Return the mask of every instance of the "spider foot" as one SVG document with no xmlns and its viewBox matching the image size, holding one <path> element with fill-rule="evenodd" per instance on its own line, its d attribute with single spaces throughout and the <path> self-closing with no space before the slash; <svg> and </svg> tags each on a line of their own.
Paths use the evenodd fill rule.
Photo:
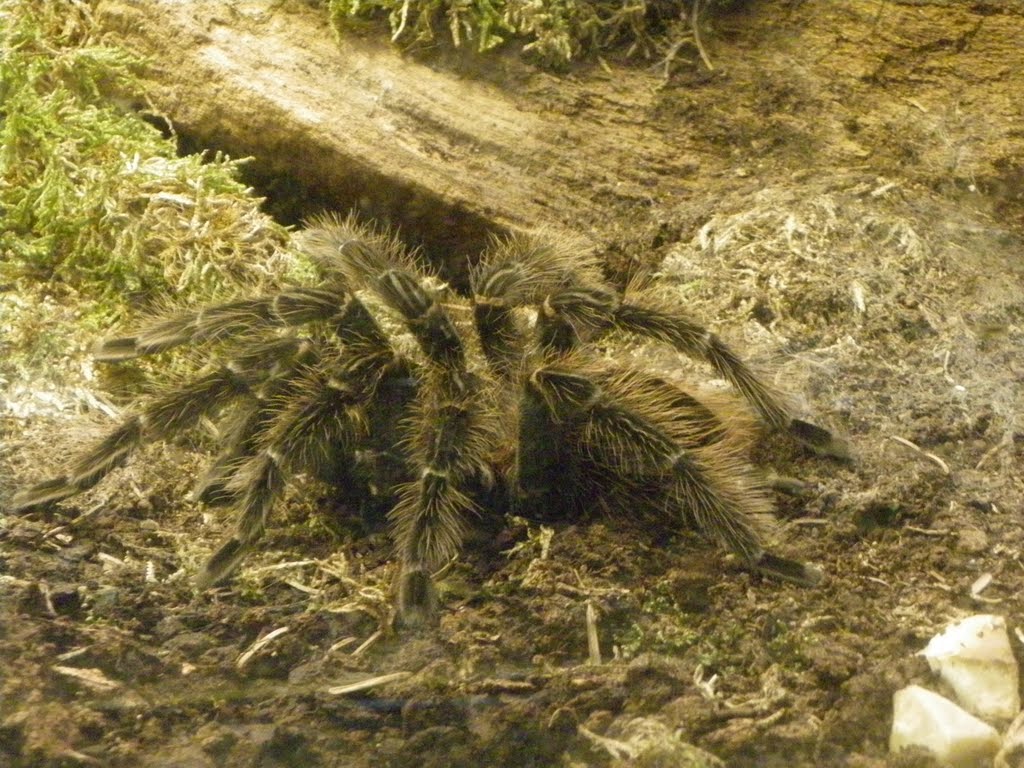
<svg viewBox="0 0 1024 768">
<path fill-rule="evenodd" d="M 779 475 L 771 472 L 766 478 L 766 482 L 771 489 L 778 493 L 784 494 L 788 496 L 797 497 L 806 496 L 812 493 L 815 489 L 817 485 L 792 477 Z"/>
<path fill-rule="evenodd" d="M 803 586 L 812 587 L 820 585 L 824 579 L 824 573 L 817 567 L 774 555 L 765 551 L 752 562 L 753 569 L 779 579 L 792 582 Z"/>
<path fill-rule="evenodd" d="M 66 475 L 42 482 L 14 494 L 10 501 L 9 508 L 12 512 L 22 511 L 56 502 L 78 493 L 79 489 L 72 484 Z"/>
<path fill-rule="evenodd" d="M 399 577 L 398 592 L 398 624 L 403 627 L 414 628 L 428 625 L 436 620 L 438 612 L 437 594 L 430 575 L 424 567 L 406 567 Z"/>
<path fill-rule="evenodd" d="M 236 568 L 249 549 L 241 540 L 233 537 L 220 547 L 207 563 L 203 571 L 196 579 L 196 585 L 198 589 L 203 590 L 213 586 L 227 578 Z"/>
<path fill-rule="evenodd" d="M 830 431 L 813 423 L 799 419 L 793 419 L 789 426 L 789 432 L 798 440 L 809 447 L 816 453 L 834 458 L 841 461 L 852 461 L 853 457 L 852 450 L 848 442 Z"/>
</svg>

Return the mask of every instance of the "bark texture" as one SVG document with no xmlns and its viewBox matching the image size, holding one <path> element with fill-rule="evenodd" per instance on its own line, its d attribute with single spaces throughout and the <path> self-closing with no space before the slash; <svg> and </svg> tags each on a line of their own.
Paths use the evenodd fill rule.
<svg viewBox="0 0 1024 768">
<path fill-rule="evenodd" d="M 886 174 L 899 168 L 927 167 L 930 179 L 940 169 L 954 186 L 986 185 L 1011 216 L 1020 216 L 1024 117 L 1024 67 L 1020 67 L 1024 12 L 1015 1 L 962 4 L 860 0 L 848 3 L 769 4 L 706 20 L 715 72 L 704 71 L 691 48 L 683 45 L 668 80 L 665 67 L 587 65 L 574 75 L 552 76 L 496 55 L 435 69 L 400 53 L 375 29 L 369 40 L 354 33 L 337 40 L 320 9 L 295 0 L 273 3 L 247 1 L 101 0 L 99 15 L 109 37 L 148 58 L 152 103 L 185 137 L 236 156 L 254 156 L 262 178 L 298 184 L 312 208 L 357 209 L 413 233 L 432 255 L 453 263 L 481 248 L 488 232 L 544 225 L 576 232 L 601 246 L 639 242 L 648 247 L 680 235 L 678 223 L 665 230 L 666 210 L 687 210 L 683 230 L 708 217 L 716 201 L 702 199 L 711 188 L 758 189 L 769 179 L 828 164 Z M 751 45 L 774 52 L 770 58 L 752 55 Z"/>
</svg>

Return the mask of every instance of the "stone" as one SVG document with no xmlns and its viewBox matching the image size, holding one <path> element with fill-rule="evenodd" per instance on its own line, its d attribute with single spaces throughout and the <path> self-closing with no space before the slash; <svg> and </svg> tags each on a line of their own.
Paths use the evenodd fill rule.
<svg viewBox="0 0 1024 768">
<path fill-rule="evenodd" d="M 989 764 L 1000 747 L 1001 740 L 997 731 L 991 726 L 967 712 L 946 698 L 919 686 L 911 685 L 896 692 L 893 697 L 894 718 L 890 739 L 890 751 L 895 753 L 906 747 L 917 746 L 929 751 L 940 761 L 954 768 L 971 768 Z"/>
<path fill-rule="evenodd" d="M 952 688 L 960 705 L 969 712 L 989 722 L 1005 724 L 1014 718 L 1020 710 L 1020 700 L 1018 686 L 1018 664 L 1011 649 L 1004 619 L 1000 616 L 980 614 L 969 617 L 950 627 L 932 639 L 921 653 L 927 660 L 931 668 Z"/>
</svg>

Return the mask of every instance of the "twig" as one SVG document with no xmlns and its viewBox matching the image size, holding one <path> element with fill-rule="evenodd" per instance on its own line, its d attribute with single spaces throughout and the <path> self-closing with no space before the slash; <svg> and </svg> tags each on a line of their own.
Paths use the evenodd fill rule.
<svg viewBox="0 0 1024 768">
<path fill-rule="evenodd" d="M 408 677 L 413 673 L 406 671 L 401 671 L 369 678 L 350 684 L 332 687 L 327 689 L 327 693 L 333 695 L 344 695 L 363 691 L 381 685 L 403 679 Z"/>
<path fill-rule="evenodd" d="M 707 679 L 704 678 L 704 668 L 703 664 L 698 664 L 694 671 L 693 678 L 693 682 L 702 697 L 710 701 L 715 699 L 717 695 L 715 687 L 719 679 L 717 672 Z"/>
<path fill-rule="evenodd" d="M 95 690 L 102 691 L 109 691 L 114 690 L 120 687 L 121 683 L 110 679 L 104 675 L 101 670 L 93 668 L 82 668 L 56 665 L 51 668 L 56 672 L 75 679 Z"/>
<path fill-rule="evenodd" d="M 361 655 L 375 643 L 383 634 L 382 630 L 379 629 L 372 634 L 358 647 L 350 654 L 354 657 Z"/>
<path fill-rule="evenodd" d="M 51 592 L 48 584 L 42 581 L 38 583 L 38 589 L 43 602 L 44 608 L 49 616 L 53 617 L 57 617 L 57 612 L 52 601 Z"/>
<path fill-rule="evenodd" d="M 310 595 L 320 595 L 321 590 L 304 584 L 295 580 L 287 579 L 282 582 L 292 588 Z"/>
<path fill-rule="evenodd" d="M 970 595 L 973 600 L 984 603 L 992 604 L 1002 602 L 1001 598 L 984 597 L 980 594 L 993 582 L 993 576 L 990 572 L 986 572 L 973 582 L 970 588 Z"/>
<path fill-rule="evenodd" d="M 99 759 L 73 749 L 64 749 L 57 756 L 66 760 L 72 760 L 85 765 L 103 765 Z"/>
<path fill-rule="evenodd" d="M 980 470 L 988 460 L 1002 449 L 1011 446 L 1013 442 L 1013 434 L 1012 430 L 1008 430 L 1003 435 L 999 442 L 998 442 L 984 453 L 975 466 L 975 470 Z"/>
<path fill-rule="evenodd" d="M 537 690 L 537 684 L 528 680 L 513 680 L 488 678 L 473 684 L 472 689 L 473 693 L 478 694 L 496 694 L 500 693 L 517 694 L 523 694 L 532 693 Z"/>
<path fill-rule="evenodd" d="M 591 731 L 582 725 L 579 725 L 577 730 L 579 734 L 591 742 L 592 745 L 603 749 L 615 760 L 633 760 L 638 756 L 639 750 L 633 745 L 627 742 L 601 736 Z"/>
<path fill-rule="evenodd" d="M 693 0 L 690 17 L 692 32 L 695 44 L 702 60 L 709 71 L 714 71 L 714 67 L 702 43 L 699 31 L 698 19 L 699 13 L 700 0 Z"/>
<path fill-rule="evenodd" d="M 337 641 L 328 648 L 327 654 L 330 654 L 356 642 L 356 638 L 350 636 Z"/>
<path fill-rule="evenodd" d="M 592 603 L 589 599 L 586 603 L 586 629 L 588 644 L 588 663 L 595 666 L 601 665 L 602 661 L 597 628 L 597 612 Z"/>
<path fill-rule="evenodd" d="M 281 562 L 264 566 L 248 569 L 251 574 L 260 573 L 291 568 L 303 567 L 309 565 L 317 565 L 321 561 L 308 559 L 302 560 Z"/>
<path fill-rule="evenodd" d="M 251 645 L 249 649 L 242 653 L 236 661 L 236 668 L 241 669 L 250 661 L 253 656 L 278 637 L 289 631 L 289 627 L 285 626 L 274 630 L 256 641 Z"/>
<path fill-rule="evenodd" d="M 935 463 L 943 472 L 947 476 L 951 474 L 949 466 L 939 457 L 932 453 L 925 451 L 909 440 L 895 435 L 890 435 L 890 439 L 914 451 L 919 455 Z"/>
</svg>

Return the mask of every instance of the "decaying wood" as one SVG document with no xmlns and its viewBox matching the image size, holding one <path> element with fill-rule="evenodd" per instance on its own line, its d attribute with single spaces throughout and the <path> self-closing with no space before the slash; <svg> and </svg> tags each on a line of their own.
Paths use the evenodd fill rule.
<svg viewBox="0 0 1024 768">
<path fill-rule="evenodd" d="M 183 134 L 236 155 L 254 155 L 265 172 L 280 172 L 312 189 L 329 190 L 337 208 L 358 207 L 381 219 L 402 222 L 436 249 L 458 242 L 460 250 L 483 242 L 485 231 L 565 224 L 574 228 L 602 220 L 601 185 L 611 186 L 614 194 L 645 195 L 644 162 L 657 162 L 661 173 L 688 166 L 686 160 L 631 113 L 630 101 L 652 98 L 645 87 L 630 95 L 630 83 L 623 82 L 623 109 L 605 109 L 583 115 L 563 104 L 545 110 L 542 98 L 433 70 L 404 56 L 384 40 L 365 40 L 353 35 L 337 41 L 321 12 L 300 3 L 180 2 L 160 0 L 144 3 L 114 0 L 100 4 L 100 19 L 110 39 L 149 58 L 152 102 Z M 571 93 L 573 84 L 559 79 L 558 86 Z M 554 78 L 536 74 L 535 81 L 554 83 Z M 608 131 L 608 120 L 622 120 Z"/>
<path fill-rule="evenodd" d="M 1020 9 L 1016 2 L 992 0 L 984 13 L 966 5 L 856 0 L 844 4 L 821 3 L 815 14 L 828 16 L 806 30 L 795 24 L 784 40 L 756 17 L 732 19 L 735 28 L 765 34 L 776 59 L 759 58 L 716 37 L 715 72 L 709 79 L 694 55 L 689 69 L 681 63 L 668 90 L 660 68 L 590 66 L 583 74 L 554 77 L 492 55 L 476 59 L 480 71 L 472 77 L 432 68 L 401 53 L 376 31 L 364 38 L 354 32 L 336 40 L 321 9 L 300 1 L 212 0 L 196 3 L 173 0 L 100 0 L 97 15 L 109 40 L 143 55 L 151 64 L 147 73 L 151 105 L 198 145 L 222 149 L 234 156 L 254 156 L 264 178 L 292 180 L 315 199 L 308 208 L 356 209 L 410 232 L 433 255 L 457 263 L 483 246 L 488 232 L 546 226 L 580 233 L 597 245 L 643 240 L 639 233 L 657 231 L 666 210 L 684 203 L 696 217 L 707 189 L 729 178 L 752 195 L 772 178 L 786 179 L 812 162 L 857 167 L 885 176 L 912 151 L 923 168 L 943 168 L 952 183 L 996 190 L 1019 188 L 1021 140 L 1011 127 L 1020 123 L 1018 72 L 1003 65 L 1019 49 Z M 846 118 L 806 119 L 814 104 L 802 93 L 822 93 L 850 112 Z M 984 109 L 984 119 L 968 117 L 963 105 Z M 932 83 L 931 71 L 948 72 L 947 79 Z"/>
</svg>

